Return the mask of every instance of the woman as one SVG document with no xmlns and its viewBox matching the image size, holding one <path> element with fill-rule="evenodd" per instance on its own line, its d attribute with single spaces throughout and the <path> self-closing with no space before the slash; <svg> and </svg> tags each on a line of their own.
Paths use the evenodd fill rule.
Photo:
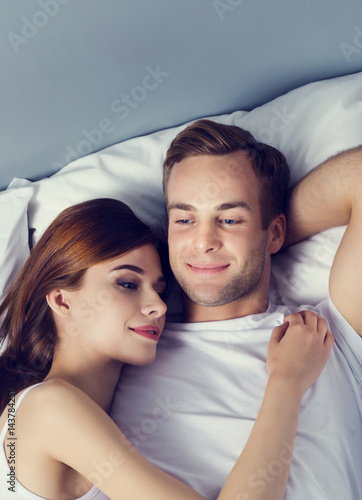
<svg viewBox="0 0 362 500">
<path fill-rule="evenodd" d="M 6 346 L 0 360 L 0 372 L 2 383 L 0 428 L 3 448 L 0 458 L 0 497 L 20 499 L 44 499 L 59 500 L 104 498 L 98 488 L 112 499 L 148 498 L 153 499 L 199 499 L 203 498 L 187 486 L 153 466 L 136 451 L 108 416 L 116 383 L 124 363 L 144 365 L 154 361 L 157 343 L 165 321 L 166 306 L 161 298 L 165 291 L 166 281 L 157 249 L 159 245 L 149 228 L 139 220 L 127 206 L 117 200 L 97 199 L 76 205 L 63 211 L 44 233 L 19 274 L 0 308 L 2 339 Z M 261 467 L 266 467 L 281 451 L 286 442 L 293 445 L 302 396 L 319 375 L 329 355 L 334 340 L 324 320 L 310 312 L 289 316 L 289 322 L 274 330 L 270 341 L 267 364 L 270 375 L 262 407 L 248 442 L 220 493 L 220 499 L 242 499 L 264 498 L 248 484 L 248 478 Z M 291 465 L 289 461 L 265 494 L 266 498 L 282 499 Z M 95 487 L 95 478 L 101 478 Z"/>
</svg>

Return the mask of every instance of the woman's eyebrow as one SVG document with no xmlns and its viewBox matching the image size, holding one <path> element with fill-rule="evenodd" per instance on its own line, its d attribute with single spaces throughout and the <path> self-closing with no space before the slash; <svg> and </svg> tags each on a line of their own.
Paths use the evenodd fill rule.
<svg viewBox="0 0 362 500">
<path fill-rule="evenodd" d="M 140 267 L 128 264 L 123 264 L 125 265 L 119 265 L 109 271 L 111 272 L 119 270 L 126 269 L 127 269 L 135 272 L 141 275 L 145 275 L 145 271 L 141 268 Z"/>
<path fill-rule="evenodd" d="M 141 268 L 137 266 L 128 264 L 124 264 L 115 267 L 109 271 L 111 272 L 119 270 L 126 269 L 136 272 L 137 274 L 144 275 L 145 273 L 145 271 Z M 162 275 L 160 275 L 157 279 L 156 281 L 162 283 L 166 283 L 166 280 L 164 276 Z"/>
</svg>

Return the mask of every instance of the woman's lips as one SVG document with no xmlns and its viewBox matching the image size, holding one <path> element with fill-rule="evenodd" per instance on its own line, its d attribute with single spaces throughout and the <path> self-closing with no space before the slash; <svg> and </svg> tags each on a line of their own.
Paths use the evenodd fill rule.
<svg viewBox="0 0 362 500">
<path fill-rule="evenodd" d="M 147 325 L 138 327 L 133 328 L 129 328 L 133 331 L 139 335 L 140 335 L 146 338 L 156 341 L 158 340 L 160 336 L 161 330 L 158 326 L 152 325 Z"/>
</svg>

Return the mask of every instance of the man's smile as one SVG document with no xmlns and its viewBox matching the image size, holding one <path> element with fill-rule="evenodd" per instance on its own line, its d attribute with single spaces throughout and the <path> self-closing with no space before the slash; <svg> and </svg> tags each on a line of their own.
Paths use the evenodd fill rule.
<svg viewBox="0 0 362 500">
<path fill-rule="evenodd" d="M 229 264 L 209 263 L 187 263 L 187 265 L 190 269 L 193 272 L 199 274 L 211 274 L 218 273 L 224 271 L 228 266 L 229 268 Z"/>
</svg>

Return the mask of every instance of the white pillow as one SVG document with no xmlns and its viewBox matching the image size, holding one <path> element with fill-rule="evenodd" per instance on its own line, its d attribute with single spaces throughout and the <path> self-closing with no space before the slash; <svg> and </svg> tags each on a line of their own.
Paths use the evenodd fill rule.
<svg viewBox="0 0 362 500">
<path fill-rule="evenodd" d="M 260 140 L 270 144 L 281 150 L 286 156 L 292 170 L 292 183 L 296 182 L 310 170 L 331 155 L 359 144 L 362 136 L 362 72 L 354 75 L 313 83 L 290 92 L 250 112 L 241 111 L 210 118 L 223 123 L 234 124 L 249 130 Z M 165 153 L 173 137 L 188 124 L 154 133 L 148 136 L 131 139 L 75 161 L 50 178 L 28 184 L 34 187 L 34 195 L 29 205 L 29 217 L 30 227 L 35 228 L 35 241 L 61 210 L 75 203 L 98 197 L 116 198 L 128 203 L 139 216 L 153 226 L 162 226 L 164 222 L 164 210 L 162 190 L 162 165 Z M 288 303 L 317 303 L 326 296 L 329 269 L 341 236 L 341 230 L 335 229 L 294 246 L 273 259 L 272 279 L 278 288 L 278 294 L 272 288 L 272 298 Z"/>
<path fill-rule="evenodd" d="M 293 185 L 313 168 L 334 154 L 358 145 L 362 143 L 362 72 L 353 75 L 309 84 L 286 94 L 265 105 L 260 107 L 241 117 L 234 120 L 235 124 L 251 131 L 259 140 L 269 143 L 284 153 L 291 168 L 291 180 Z M 298 244 L 273 257 L 272 262 L 272 284 L 277 290 L 271 288 L 271 297 L 278 301 L 278 293 L 282 302 L 295 305 L 308 304 L 315 305 L 328 295 L 329 272 L 336 251 L 346 228 L 334 228 Z"/>
<path fill-rule="evenodd" d="M 107 197 L 119 199 L 128 204 L 137 214 L 141 218 L 152 226 L 158 226 L 164 223 L 164 205 L 162 189 L 162 165 L 165 152 L 174 135 L 184 127 L 178 127 L 147 136 L 135 138 L 112 146 L 98 152 L 79 159 L 65 167 L 52 177 L 33 183 L 35 194 L 29 209 L 29 221 L 30 227 L 35 228 L 34 241 L 37 241 L 46 228 L 61 210 L 71 205 L 90 199 L 101 197 Z"/>
<path fill-rule="evenodd" d="M 235 124 L 252 132 L 258 140 L 272 145 L 284 153 L 291 168 L 292 185 L 313 168 L 336 153 L 360 144 L 362 140 L 362 72 L 356 74 L 309 84 L 292 91 L 234 120 Z"/>
<path fill-rule="evenodd" d="M 18 271 L 29 255 L 27 209 L 34 190 L 32 186 L 28 187 L 19 187 L 15 189 L 9 189 L 0 193 L 0 211 L 1 215 L 0 238 L 0 303 Z"/>
</svg>

